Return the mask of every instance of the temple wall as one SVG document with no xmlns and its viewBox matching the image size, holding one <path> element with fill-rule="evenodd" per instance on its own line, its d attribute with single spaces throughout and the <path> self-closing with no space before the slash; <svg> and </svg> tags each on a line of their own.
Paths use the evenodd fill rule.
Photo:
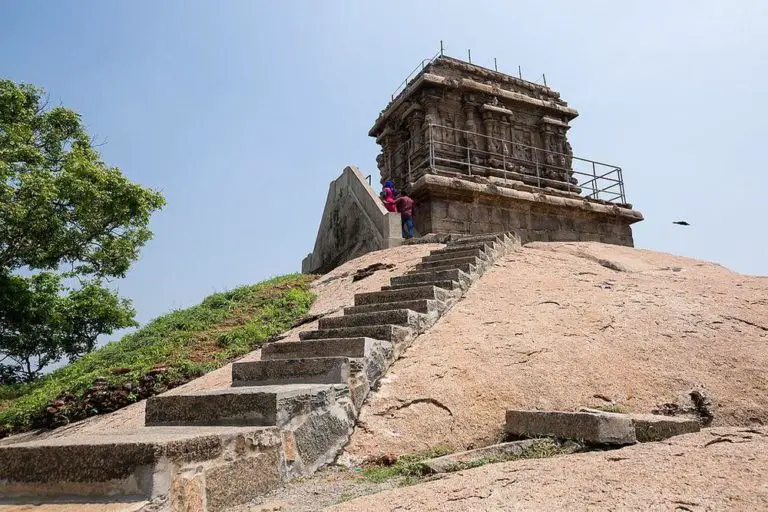
<svg viewBox="0 0 768 512">
<path fill-rule="evenodd" d="M 542 193 L 534 194 L 436 176 L 426 176 L 414 185 L 412 194 L 416 201 L 414 219 L 418 232 L 425 233 L 481 234 L 514 231 L 520 235 L 523 242 L 538 241 L 592 241 L 629 246 L 634 246 L 630 224 L 642 220 L 642 215 L 632 210 L 602 205 L 585 206 L 583 201 L 547 195 Z"/>
<path fill-rule="evenodd" d="M 350 166 L 345 168 L 340 177 L 331 182 L 313 252 L 302 261 L 302 273 L 324 273 L 350 260 L 370 252 L 396 246 L 402 243 L 401 219 L 399 213 L 387 212 L 380 199 L 357 168 Z"/>
</svg>

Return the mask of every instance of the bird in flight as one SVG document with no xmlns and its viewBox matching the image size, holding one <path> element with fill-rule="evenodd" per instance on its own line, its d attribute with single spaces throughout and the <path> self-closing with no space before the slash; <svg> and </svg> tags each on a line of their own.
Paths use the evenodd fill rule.
<svg viewBox="0 0 768 512">
<path fill-rule="evenodd" d="M 684 221 L 674 221 L 673 224 L 675 224 L 685 226 L 689 226 L 690 224 L 686 221 L 682 220 Z"/>
</svg>

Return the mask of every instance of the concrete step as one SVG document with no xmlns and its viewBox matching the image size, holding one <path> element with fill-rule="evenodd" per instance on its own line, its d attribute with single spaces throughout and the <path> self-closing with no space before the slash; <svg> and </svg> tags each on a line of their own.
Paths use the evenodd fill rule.
<svg viewBox="0 0 768 512">
<path fill-rule="evenodd" d="M 334 357 L 363 358 L 369 355 L 374 345 L 389 342 L 363 337 L 356 338 L 342 338 L 320 339 L 295 342 L 275 342 L 264 345 L 261 350 L 261 360 L 267 360 L 294 359 L 322 357 Z"/>
<path fill-rule="evenodd" d="M 462 285 L 457 281 L 444 280 L 440 281 L 434 281 L 427 284 L 440 288 L 450 293 L 456 293 L 462 289 Z M 382 287 L 382 291 L 394 291 L 414 288 L 422 286 L 425 283 L 421 282 L 411 283 L 405 282 Z"/>
<path fill-rule="evenodd" d="M 82 496 L 84 501 L 99 503 L 98 498 L 141 500 L 166 497 L 172 510 L 199 510 L 207 492 L 208 510 L 219 510 L 242 503 L 281 485 L 284 471 L 281 467 L 282 445 L 279 428 L 274 427 L 139 427 L 116 430 L 107 428 L 104 432 L 50 437 L 0 447 L 0 503 L 9 498 L 16 498 L 27 506 L 19 505 L 19 510 L 42 510 L 72 511 L 89 510 L 78 503 L 64 504 L 58 501 L 61 496 Z M 100 509 L 96 504 L 94 510 L 118 510 L 102 500 Z M 201 482 L 202 488 L 188 495 L 186 490 Z M 243 479 L 243 469 L 259 478 Z M 187 480 L 188 471 L 196 476 L 194 481 Z"/>
<path fill-rule="evenodd" d="M 476 249 L 469 249 L 469 250 L 446 252 L 448 253 L 436 253 L 433 251 L 427 257 L 422 258 L 422 262 L 426 263 L 429 262 L 434 262 L 459 258 L 470 257 L 475 257 L 486 260 L 490 257 L 482 250 Z"/>
<path fill-rule="evenodd" d="M 337 388 L 332 385 L 295 384 L 290 385 L 247 387 L 234 387 L 194 393 L 171 395 L 161 395 L 149 398 L 146 403 L 145 422 L 146 426 L 282 426 L 290 420 L 292 413 L 291 408 L 305 409 L 310 403 L 330 405 L 338 393 Z"/>
<path fill-rule="evenodd" d="M 286 359 L 238 362 L 232 364 L 232 386 L 258 386 L 292 384 L 347 384 L 350 372 L 349 360 L 344 357 L 319 357 L 315 358 Z"/>
<path fill-rule="evenodd" d="M 411 327 L 418 328 L 420 321 L 420 314 L 416 312 L 406 309 L 398 309 L 339 316 L 321 318 L 318 325 L 319 329 L 331 329 L 343 327 L 351 327 L 371 325 L 383 325 L 387 324 L 407 326 Z"/>
<path fill-rule="evenodd" d="M 448 292 L 432 285 L 424 285 L 422 286 L 412 287 L 406 290 L 369 292 L 356 294 L 354 298 L 355 306 L 362 306 L 366 305 L 425 299 L 444 301 L 448 300 L 451 296 Z"/>
<path fill-rule="evenodd" d="M 438 312 L 445 306 L 442 301 L 427 299 L 417 299 L 415 300 L 409 300 L 385 303 L 379 303 L 348 307 L 344 309 L 344 315 L 350 315 L 380 311 L 406 309 L 425 314 L 429 313 Z"/>
<path fill-rule="evenodd" d="M 463 284 L 469 281 L 470 277 L 468 274 L 460 270 L 455 269 L 451 270 L 425 271 L 418 273 L 408 274 L 391 278 L 390 283 L 393 287 L 398 285 L 407 284 L 429 284 L 441 281 L 455 281 Z"/>
<path fill-rule="evenodd" d="M 415 331 L 407 327 L 395 325 L 372 325 L 366 326 L 346 327 L 330 329 L 321 329 L 313 331 L 304 331 L 299 334 L 300 340 L 328 339 L 335 338 L 352 338 L 365 337 L 397 343 L 407 340 Z"/>
<path fill-rule="evenodd" d="M 437 269 L 442 269 L 442 267 L 448 267 L 453 266 L 457 267 L 464 264 L 471 264 L 477 266 L 481 264 L 484 261 L 475 256 L 465 256 L 467 257 L 462 257 L 432 261 L 422 262 L 416 265 L 414 269 L 424 270 Z"/>
</svg>

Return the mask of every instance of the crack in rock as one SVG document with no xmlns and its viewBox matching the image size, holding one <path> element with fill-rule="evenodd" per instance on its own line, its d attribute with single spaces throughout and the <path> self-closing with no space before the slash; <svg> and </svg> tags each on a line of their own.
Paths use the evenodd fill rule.
<svg viewBox="0 0 768 512">
<path fill-rule="evenodd" d="M 425 403 L 433 405 L 448 412 L 449 416 L 453 416 L 452 410 L 439 401 L 433 398 L 419 398 L 407 401 L 399 405 L 389 407 L 383 411 L 374 414 L 380 416 L 409 407 L 416 404 Z"/>
</svg>

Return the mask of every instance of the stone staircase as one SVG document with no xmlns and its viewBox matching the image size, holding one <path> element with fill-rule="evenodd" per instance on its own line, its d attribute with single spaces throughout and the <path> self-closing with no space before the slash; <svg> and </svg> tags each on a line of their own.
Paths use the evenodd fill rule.
<svg viewBox="0 0 768 512">
<path fill-rule="evenodd" d="M 77 443 L 53 444 L 20 443 L 0 448 L 0 496 L 56 495 L 62 488 L 69 494 L 122 494 L 168 504 L 173 509 L 217 510 L 243 502 L 293 477 L 305 475 L 334 460 L 351 435 L 358 413 L 368 394 L 388 368 L 419 334 L 423 333 L 451 308 L 497 257 L 519 245 L 519 238 L 509 234 L 456 237 L 443 248 L 434 251 L 406 275 L 395 277 L 379 292 L 356 294 L 354 305 L 345 309 L 342 316 L 321 318 L 317 331 L 300 332 L 300 341 L 275 342 L 263 346 L 260 361 L 233 363 L 231 387 L 209 391 L 152 397 L 146 402 L 145 427 L 137 436 L 157 440 L 152 449 L 140 451 L 141 457 L 126 455 L 118 461 L 104 449 L 97 453 L 105 459 L 94 461 L 94 456 L 78 461 L 79 469 L 63 468 L 64 458 L 78 455 Z M 131 454 L 116 437 L 98 442 L 116 447 L 114 453 Z M 81 440 L 79 450 L 93 454 L 93 440 Z M 100 466 L 105 482 L 89 464 Z M 221 483 L 228 481 L 231 488 L 221 490 Z M 120 471 L 113 471 L 109 464 L 119 464 Z M 209 440 L 200 446 L 200 435 Z"/>
</svg>

